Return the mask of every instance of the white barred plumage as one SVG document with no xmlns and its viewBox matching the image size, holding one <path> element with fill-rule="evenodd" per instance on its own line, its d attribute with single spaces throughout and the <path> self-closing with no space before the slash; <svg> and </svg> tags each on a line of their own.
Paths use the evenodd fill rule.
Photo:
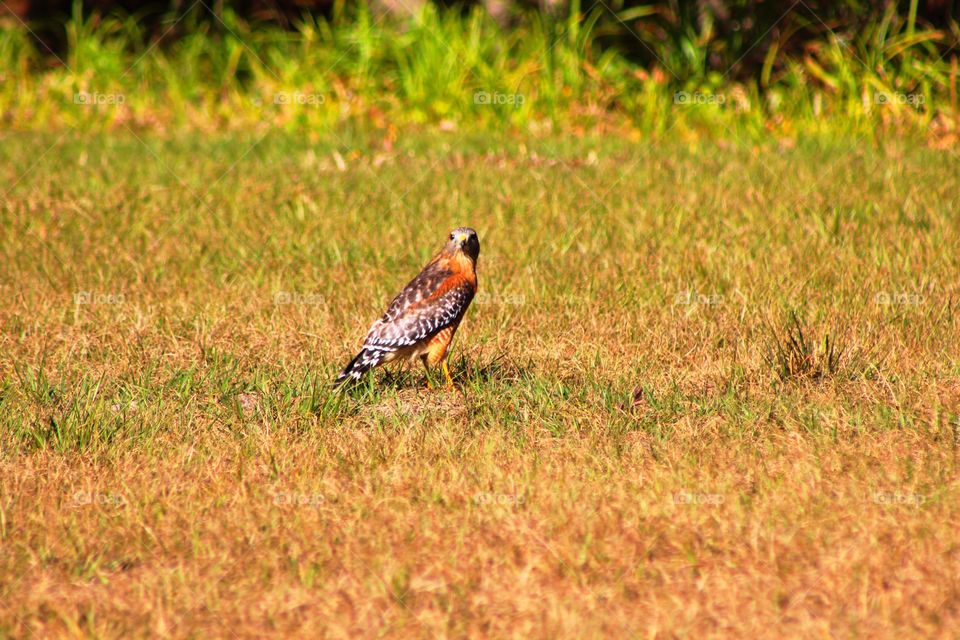
<svg viewBox="0 0 960 640">
<path fill-rule="evenodd" d="M 447 351 L 459 324 L 477 291 L 476 263 L 479 253 L 479 242 L 476 232 L 470 228 L 462 227 L 452 231 L 444 247 L 404 289 L 394 298 L 384 315 L 372 325 L 361 350 L 339 375 L 333 385 L 338 386 L 349 380 L 359 380 L 364 373 L 377 366 L 397 360 L 404 360 L 413 364 L 419 358 L 426 367 L 441 363 L 449 387 L 452 383 L 446 360 Z"/>
</svg>

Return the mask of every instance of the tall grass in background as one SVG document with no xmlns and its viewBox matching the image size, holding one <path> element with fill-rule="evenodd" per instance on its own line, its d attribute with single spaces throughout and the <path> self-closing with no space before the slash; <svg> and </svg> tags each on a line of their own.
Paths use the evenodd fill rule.
<svg viewBox="0 0 960 640">
<path fill-rule="evenodd" d="M 160 38 L 146 35 L 135 16 L 83 14 L 77 4 L 65 26 L 67 53 L 55 59 L 18 23 L 8 19 L 0 30 L 0 108 L 6 128 L 31 130 L 67 127 L 88 131 L 127 129 L 165 133 L 183 129 L 208 131 L 281 129 L 318 136 L 335 129 L 349 128 L 382 136 L 388 144 L 400 131 L 413 127 L 492 129 L 538 134 L 614 131 L 636 137 L 666 134 L 685 136 L 775 133 L 787 137 L 827 128 L 863 135 L 889 128 L 928 133 L 952 145 L 956 127 L 956 55 L 940 55 L 943 43 L 955 34 L 917 27 L 910 15 L 899 16 L 892 4 L 880 19 L 851 38 L 824 27 L 822 39 L 806 43 L 799 52 L 785 44 L 802 23 L 795 21 L 766 46 L 761 73 L 742 78 L 733 66 L 724 74 L 708 65 L 715 44 L 710 21 L 698 23 L 639 6 L 612 12 L 599 4 L 584 14 L 575 1 L 566 15 L 530 13 L 514 28 L 501 27 L 480 7 L 446 11 L 429 4 L 410 18 L 374 14 L 364 3 L 348 9 L 338 2 L 331 17 L 305 16 L 289 29 L 243 21 L 227 7 L 212 20 L 201 3 L 185 15 L 170 16 Z M 638 60 L 611 36 L 613 20 L 650 52 L 650 61 Z M 652 19 L 665 28 L 642 29 Z"/>
</svg>

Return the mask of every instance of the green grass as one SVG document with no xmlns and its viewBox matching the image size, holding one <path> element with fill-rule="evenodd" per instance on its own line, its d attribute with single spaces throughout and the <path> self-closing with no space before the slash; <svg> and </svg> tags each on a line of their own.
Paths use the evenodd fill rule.
<svg viewBox="0 0 960 640">
<path fill-rule="evenodd" d="M 759 139 L 771 133 L 788 141 L 829 130 L 870 136 L 891 130 L 927 134 L 935 144 L 956 144 L 956 57 L 950 53 L 956 33 L 917 26 L 893 7 L 867 24 L 834 33 L 824 22 L 819 36 L 798 46 L 790 37 L 818 23 L 803 10 L 783 24 L 787 28 L 771 43 L 764 32 L 730 50 L 707 25 L 703 34 L 692 31 L 691 15 L 672 20 L 666 7 L 626 32 L 629 46 L 653 58 L 644 66 L 608 39 L 642 14 L 627 10 L 622 22 L 601 4 L 582 11 L 575 2 L 567 15 L 532 14 L 511 29 L 500 28 L 478 5 L 469 11 L 440 11 L 432 4 L 405 20 L 371 13 L 362 3 L 348 10 L 340 7 L 329 19 L 306 17 L 288 29 L 244 22 L 226 8 L 211 16 L 204 3 L 168 19 L 160 34 L 146 34 L 133 16 L 73 13 L 62 25 L 67 49 L 54 57 L 18 21 L 0 21 L 0 108 L 8 128 L 34 130 L 202 132 L 283 130 L 322 139 L 327 133 L 349 131 L 391 146 L 400 132 L 425 129 L 510 132 L 538 136 L 613 132 L 637 139 L 665 136 L 693 139 L 727 133 Z M 745 79 L 732 72 L 754 48 L 767 51 L 762 69 Z M 723 74 L 707 62 L 713 57 L 731 61 Z"/>
<path fill-rule="evenodd" d="M 359 137 L 313 143 L 300 137 L 158 137 L 7 134 L 0 148 L 0 296 L 0 636 L 49 635 L 269 635 L 302 634 L 622 636 L 732 634 L 936 636 L 956 627 L 959 587 L 951 559 L 958 524 L 956 447 L 960 417 L 957 286 L 960 159 L 946 152 L 853 138 L 804 138 L 795 145 L 667 142 L 641 145 L 609 138 L 519 140 L 450 134 L 400 139 L 391 151 Z M 481 236 L 480 293 L 457 336 L 451 364 L 461 392 L 426 391 L 422 372 L 380 371 L 346 395 L 328 386 L 388 301 L 460 223 L 474 226 Z"/>
</svg>

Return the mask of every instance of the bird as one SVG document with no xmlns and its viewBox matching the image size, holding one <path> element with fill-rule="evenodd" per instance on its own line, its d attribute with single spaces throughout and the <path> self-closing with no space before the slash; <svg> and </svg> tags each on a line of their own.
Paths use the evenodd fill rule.
<svg viewBox="0 0 960 640">
<path fill-rule="evenodd" d="M 476 268 L 480 250 L 479 237 L 474 229 L 467 227 L 459 227 L 450 232 L 443 247 L 413 279 L 395 296 L 382 317 L 373 323 L 359 352 L 339 374 L 332 385 L 336 388 L 349 381 L 357 381 L 368 371 L 378 366 L 395 361 L 405 362 L 412 366 L 420 359 L 429 375 L 429 368 L 440 364 L 449 390 L 454 388 L 447 361 L 448 351 L 458 327 L 477 292 L 478 284 Z M 428 374 L 427 383 L 431 387 Z"/>
</svg>

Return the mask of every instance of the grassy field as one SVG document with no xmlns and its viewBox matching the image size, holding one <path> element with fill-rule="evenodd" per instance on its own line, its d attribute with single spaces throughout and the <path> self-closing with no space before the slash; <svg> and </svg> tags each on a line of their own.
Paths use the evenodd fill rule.
<svg viewBox="0 0 960 640">
<path fill-rule="evenodd" d="M 400 142 L 390 150 L 350 138 L 334 146 L 291 139 L 90 137 L 5 134 L 0 155 L 0 637 L 284 637 L 581 637 L 774 636 L 951 637 L 960 626 L 960 516 L 957 449 L 960 426 L 960 157 L 905 143 L 881 144 L 854 139 L 761 144 L 489 139 L 455 135 Z M 337 395 L 328 386 L 387 302 L 459 224 L 473 225 L 481 235 L 480 294 L 460 330 L 451 361 L 460 392 L 426 391 L 422 374 L 381 371 L 363 387 Z"/>
<path fill-rule="evenodd" d="M 403 19 L 371 11 L 366 2 L 335 1 L 331 16 L 305 15 L 286 27 L 242 20 L 224 3 L 175 4 L 153 31 L 142 23 L 158 6 L 130 15 L 115 11 L 83 13 L 78 1 L 69 16 L 51 17 L 35 28 L 64 42 L 62 49 L 42 42 L 19 21 L 0 15 L 0 125 L 18 131 L 76 130 L 88 134 L 111 132 L 164 135 L 285 132 L 321 141 L 351 128 L 389 139 L 422 129 L 538 136 L 602 134 L 634 140 L 715 137 L 716 132 L 739 127 L 741 136 L 760 141 L 769 135 L 789 139 L 847 131 L 870 139 L 879 134 L 921 137 L 934 147 L 956 148 L 960 139 L 958 96 L 960 25 L 916 22 L 916 9 L 888 2 L 883 12 L 861 0 L 846 2 L 840 16 L 810 0 L 783 6 L 767 23 L 742 14 L 735 29 L 715 28 L 710 8 L 678 12 L 677 2 L 655 3 L 623 12 L 621 2 L 570 2 L 567 11 L 532 13 L 505 29 L 476 3 L 469 11 L 439 10 L 431 3 Z"/>
</svg>

